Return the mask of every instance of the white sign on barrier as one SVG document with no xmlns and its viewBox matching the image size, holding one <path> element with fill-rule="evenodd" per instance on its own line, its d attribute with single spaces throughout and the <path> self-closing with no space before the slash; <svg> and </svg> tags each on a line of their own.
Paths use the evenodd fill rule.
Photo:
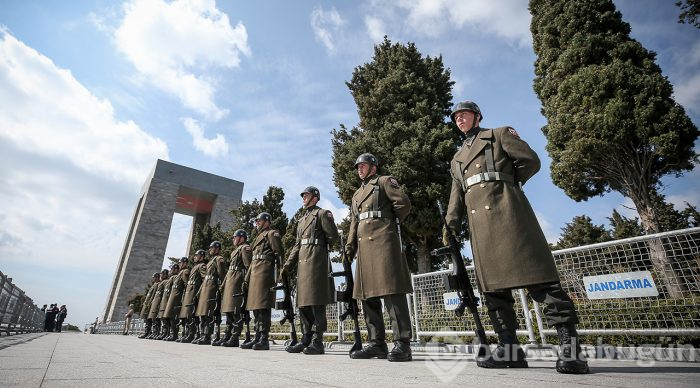
<svg viewBox="0 0 700 388">
<path fill-rule="evenodd" d="M 449 292 L 443 294 L 443 298 L 445 310 L 450 311 L 455 310 L 459 306 L 461 302 L 459 296 L 457 292 Z M 477 307 L 481 307 L 481 300 L 480 295 L 477 290 L 474 290 L 474 294 L 478 299 Z"/>
<path fill-rule="evenodd" d="M 613 274 L 583 277 L 584 286 L 589 299 L 628 298 L 637 297 L 658 296 L 659 294 L 654 281 L 649 271 L 638 271 Z"/>
<path fill-rule="evenodd" d="M 274 322 L 279 322 L 283 319 L 284 315 L 284 311 L 275 309 L 272 309 L 271 312 L 271 321 Z"/>
</svg>

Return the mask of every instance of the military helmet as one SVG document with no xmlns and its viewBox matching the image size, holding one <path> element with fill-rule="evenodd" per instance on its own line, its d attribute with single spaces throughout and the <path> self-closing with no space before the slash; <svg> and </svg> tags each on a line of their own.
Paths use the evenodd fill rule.
<svg viewBox="0 0 700 388">
<path fill-rule="evenodd" d="M 483 120 L 483 116 L 480 109 L 477 104 L 472 101 L 467 101 L 460 102 L 455 105 L 450 116 L 453 122 L 456 123 L 455 118 L 455 114 L 460 111 L 467 110 L 473 112 L 477 115 L 479 120 L 481 121 Z"/>
<path fill-rule="evenodd" d="M 309 186 L 305 188 L 300 194 L 303 198 L 303 196 L 305 193 L 309 193 L 313 196 L 317 197 L 320 201 L 320 194 L 319 189 L 313 186 Z"/>
<path fill-rule="evenodd" d="M 172 272 L 173 269 L 174 270 L 179 270 L 180 266 L 179 267 L 179 263 L 175 262 L 176 263 L 172 263 L 170 267 Z"/>
<path fill-rule="evenodd" d="M 245 230 L 241 229 L 239 229 L 234 232 L 234 237 L 242 237 L 246 239 L 247 241 L 248 237 L 248 233 Z"/>
<path fill-rule="evenodd" d="M 166 275 L 170 274 L 169 273 L 169 270 L 167 269 L 162 269 L 161 272 L 161 274 Z"/>
<path fill-rule="evenodd" d="M 221 249 L 221 243 L 218 241 L 214 241 L 210 243 L 209 248 L 216 248 Z"/>
<path fill-rule="evenodd" d="M 196 251 L 195 255 L 200 255 L 202 256 L 206 255 L 206 251 L 202 249 L 200 249 Z"/>
<path fill-rule="evenodd" d="M 179 260 L 181 264 L 183 262 L 188 262 L 189 259 L 187 257 L 183 257 Z"/>
<path fill-rule="evenodd" d="M 365 162 L 375 166 L 379 168 L 379 164 L 378 160 L 373 154 L 369 153 L 364 153 L 359 156 L 358 157 L 355 163 L 355 169 L 361 163 Z"/>
<path fill-rule="evenodd" d="M 154 274 L 153 272 L 152 278 L 159 278 L 160 276 L 160 272 L 155 272 Z"/>
<path fill-rule="evenodd" d="M 260 220 L 269 221 L 271 222 L 271 217 L 270 213 L 266 212 L 260 212 L 256 218 L 256 221 Z"/>
</svg>

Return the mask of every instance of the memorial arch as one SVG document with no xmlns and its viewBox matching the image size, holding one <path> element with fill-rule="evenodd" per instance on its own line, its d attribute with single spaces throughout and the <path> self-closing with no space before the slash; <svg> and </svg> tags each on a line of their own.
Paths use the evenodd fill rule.
<svg viewBox="0 0 700 388">
<path fill-rule="evenodd" d="M 134 213 L 115 273 L 102 318 L 103 322 L 116 321 L 121 320 L 128 309 L 127 300 L 136 294 L 141 293 L 153 274 L 161 269 L 170 232 L 172 220 L 175 213 L 193 216 L 192 231 L 198 225 L 221 223 L 222 229 L 228 229 L 234 221 L 230 211 L 240 205 L 244 183 L 162 160 L 157 160 L 156 164 L 144 185 Z M 187 245 L 189 251 L 191 240 Z"/>
</svg>

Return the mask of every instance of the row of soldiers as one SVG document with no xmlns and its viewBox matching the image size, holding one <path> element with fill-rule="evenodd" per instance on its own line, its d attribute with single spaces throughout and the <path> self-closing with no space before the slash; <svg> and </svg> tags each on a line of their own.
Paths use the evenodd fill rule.
<svg viewBox="0 0 700 388">
<path fill-rule="evenodd" d="M 483 116 L 476 102 L 464 101 L 456 105 L 450 116 L 465 140 L 450 162 L 452 181 L 443 237 L 445 242 L 460 235 L 464 223 L 468 228 L 475 266 L 477 283 L 499 342 L 495 350 L 477 358 L 477 366 L 485 368 L 526 368 L 528 363 L 516 337 L 517 322 L 511 289 L 525 288 L 535 301 L 544 304 L 547 324 L 556 327 L 562 348 L 555 367 L 559 373 L 588 374 L 588 364 L 578 341 L 576 307 L 561 285 L 551 251 L 522 187 L 541 167 L 538 156 L 511 126 L 492 129 L 479 127 Z M 188 270 L 185 262 L 172 269 L 177 277 L 167 280 L 167 271 L 163 271 L 159 284 L 147 300 L 148 311 L 147 336 L 176 340 L 177 333 L 176 319 L 186 328 L 184 342 L 230 346 L 236 346 L 249 310 L 255 315 L 255 338 L 240 344 L 242 348 L 269 349 L 268 338 L 275 280 L 284 281 L 293 266 L 297 266 L 297 302 L 304 332 L 301 343 L 287 348 L 288 352 L 323 354 L 322 338 L 326 328 L 326 305 L 333 302 L 333 282 L 329 275 L 328 247 L 339 236 L 332 213 L 316 206 L 321 194 L 315 187 L 308 187 L 301 194 L 306 211 L 298 222 L 296 242 L 278 277 L 276 273 L 284 256 L 279 232 L 270 228 L 270 215 L 262 212 L 256 219 L 257 236 L 251 248 L 244 230 L 236 231 L 229 270 L 224 276 L 224 258 L 219 255 L 221 244 L 214 241 L 209 248 L 210 262 L 204 263 L 204 251 L 197 251 L 194 267 Z M 365 152 L 356 159 L 355 167 L 362 184 L 352 196 L 348 240 L 343 248 L 345 261 L 356 261 L 352 297 L 361 303 L 368 330 L 369 344 L 350 353 L 352 359 L 380 358 L 392 361 L 411 361 L 412 330 L 406 295 L 413 291 L 402 242 L 400 226 L 409 214 L 412 204 L 395 177 L 379 175 L 380 163 L 374 155 Z M 224 338 L 210 341 L 214 324 L 220 322 L 221 313 L 226 313 L 228 326 Z M 388 313 L 393 331 L 394 346 L 390 353 L 386 343 L 382 304 Z"/>
</svg>

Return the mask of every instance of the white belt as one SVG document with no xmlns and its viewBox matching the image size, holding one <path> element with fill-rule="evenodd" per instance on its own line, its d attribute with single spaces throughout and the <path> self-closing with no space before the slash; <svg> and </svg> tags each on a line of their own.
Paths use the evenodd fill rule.
<svg viewBox="0 0 700 388">
<path fill-rule="evenodd" d="M 474 185 L 482 182 L 491 181 L 503 181 L 513 183 L 513 177 L 508 174 L 497 172 L 489 172 L 485 173 L 480 173 L 472 176 L 466 179 L 466 184 L 468 188 Z"/>
<path fill-rule="evenodd" d="M 301 245 L 317 245 L 318 243 L 318 239 L 302 239 L 301 241 Z"/>
<path fill-rule="evenodd" d="M 360 213 L 359 216 L 359 220 L 363 220 L 369 218 L 381 218 L 382 216 L 382 211 L 366 211 L 368 212 Z"/>
</svg>

